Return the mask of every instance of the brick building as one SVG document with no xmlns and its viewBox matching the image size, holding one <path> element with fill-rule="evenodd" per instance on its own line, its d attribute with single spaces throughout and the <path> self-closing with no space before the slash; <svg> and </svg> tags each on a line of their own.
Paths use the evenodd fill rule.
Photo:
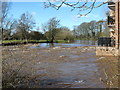
<svg viewBox="0 0 120 90">
<path fill-rule="evenodd" d="M 112 28 L 110 29 L 111 33 L 110 31 L 110 37 L 112 37 L 114 39 L 115 43 L 115 48 L 119 49 L 120 47 L 119 42 L 120 42 L 119 38 L 120 38 L 119 30 L 120 26 L 120 18 L 119 20 L 120 16 L 120 5 L 118 0 L 115 0 L 108 3 L 109 10 L 108 23 L 108 27 Z"/>
<path fill-rule="evenodd" d="M 100 43 L 99 45 L 101 45 L 96 48 L 96 55 L 103 56 L 116 56 L 120 55 L 120 1 L 118 0 L 110 0 L 112 1 L 108 2 L 109 13 L 108 20 L 108 26 L 110 29 L 110 37 L 101 37 L 100 40 L 97 40 L 101 42 Z"/>
</svg>

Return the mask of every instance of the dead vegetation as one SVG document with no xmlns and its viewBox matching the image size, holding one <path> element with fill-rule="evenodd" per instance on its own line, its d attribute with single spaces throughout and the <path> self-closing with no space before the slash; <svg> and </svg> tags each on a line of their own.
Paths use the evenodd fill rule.
<svg viewBox="0 0 120 90">
<path fill-rule="evenodd" d="M 118 64 L 119 66 L 119 62 L 117 61 L 119 61 L 119 57 L 100 57 L 102 58 L 97 61 L 98 63 L 99 70 L 101 74 L 100 79 L 103 83 L 105 83 L 107 88 L 118 88 L 119 84 L 118 86 L 119 82 L 118 84 L 119 80 L 118 82 L 119 78 L 119 72 L 118 68 L 119 70 Z"/>
</svg>

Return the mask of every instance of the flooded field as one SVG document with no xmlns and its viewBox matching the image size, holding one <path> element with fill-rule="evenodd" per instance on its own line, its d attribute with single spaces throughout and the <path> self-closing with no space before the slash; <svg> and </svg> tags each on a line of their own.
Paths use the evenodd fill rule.
<svg viewBox="0 0 120 90">
<path fill-rule="evenodd" d="M 11 46 L 7 46 L 3 47 L 3 86 L 6 87 L 20 87 L 39 88 L 106 88 L 106 84 L 101 80 L 102 75 L 103 77 L 105 76 L 101 74 L 102 72 L 102 68 L 105 67 L 105 62 L 103 66 L 102 63 L 103 65 L 103 61 L 101 62 L 98 61 L 104 58 L 98 57 L 95 54 L 95 46 L 87 46 L 67 47 L 64 46 L 62 47 L 55 46 L 57 47 L 39 48 L 34 48 L 32 47 L 37 47 L 40 45 L 38 44 L 33 45 L 29 44 L 30 45 Z M 107 66 L 106 69 L 108 68 Z"/>
</svg>

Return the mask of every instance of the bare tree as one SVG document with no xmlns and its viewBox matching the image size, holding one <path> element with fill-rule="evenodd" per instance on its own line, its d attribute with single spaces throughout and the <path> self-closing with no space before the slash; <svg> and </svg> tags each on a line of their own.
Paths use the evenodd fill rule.
<svg viewBox="0 0 120 90">
<path fill-rule="evenodd" d="M 1 35 L 0 39 L 1 38 L 2 41 L 3 37 L 3 31 L 4 31 L 6 27 L 10 26 L 11 27 L 10 23 L 12 22 L 8 21 L 7 22 L 7 18 L 8 12 L 10 8 L 11 3 L 9 2 L 2 2 L 0 1 L 1 8 L 0 11 L 1 12 L 0 23 L 1 23 L 0 26 L 1 30 L 0 28 Z"/>
<path fill-rule="evenodd" d="M 45 33 L 47 32 L 48 28 L 47 23 L 45 23 L 41 25 L 42 29 L 44 33 L 44 40 L 45 38 L 48 42 L 49 38 L 48 35 L 47 37 Z"/>
<path fill-rule="evenodd" d="M 15 30 L 17 25 L 17 21 L 11 18 L 8 19 L 7 17 L 4 22 L 4 24 L 2 28 L 3 32 L 2 30 L 2 39 L 4 40 L 8 39 L 6 40 L 12 39 L 11 35 L 14 30 Z"/>
<path fill-rule="evenodd" d="M 54 40 L 56 35 L 58 32 L 59 31 L 58 28 L 60 24 L 59 25 L 60 21 L 61 20 L 57 20 L 56 17 L 51 18 L 48 22 L 47 25 L 48 32 L 46 33 L 48 34 L 46 34 L 52 44 Z"/>
<path fill-rule="evenodd" d="M 11 39 L 11 34 L 13 29 L 14 30 L 16 27 L 16 20 L 14 20 L 12 16 L 9 18 L 8 19 L 8 14 L 11 6 L 11 2 L 6 2 L 8 1 L 4 2 L 1 2 L 1 18 L 0 19 L 1 23 L 1 27 L 0 25 L 1 29 L 1 32 L 2 36 L 1 34 L 2 38 L 1 36 L 2 40 Z"/>
<path fill-rule="evenodd" d="M 2 24 L 7 17 L 8 13 L 8 12 L 10 8 L 11 3 L 9 2 L 0 2 L 2 7 L 1 6 L 2 10 L 1 8 L 2 12 L 1 10 L 2 13 L 1 22 Z"/>
<path fill-rule="evenodd" d="M 71 8 L 71 12 L 72 11 L 76 9 L 80 10 L 79 11 L 78 15 L 79 14 L 81 16 L 85 16 L 92 12 L 94 8 L 97 8 L 103 5 L 104 4 L 108 3 L 108 2 L 112 0 L 108 0 L 104 2 L 102 2 L 98 5 L 97 3 L 96 5 L 97 0 L 92 0 L 91 4 L 90 2 L 89 4 L 89 0 L 85 0 L 79 1 L 81 0 L 76 0 L 76 2 L 69 2 L 69 0 L 53 0 L 55 1 L 51 0 L 46 0 L 49 2 L 44 2 L 44 4 L 45 8 L 52 7 L 56 9 L 57 10 L 58 10 L 64 5 L 65 5 L 70 8 Z M 81 15 L 81 11 L 86 11 L 86 13 L 82 14 Z"/>
<path fill-rule="evenodd" d="M 33 16 L 28 13 L 23 13 L 18 21 L 17 32 L 15 32 L 19 35 L 17 36 L 20 36 L 20 39 L 26 39 L 27 40 L 28 39 L 28 35 L 29 31 L 30 31 L 34 28 L 32 27 L 35 27 L 35 22 L 33 20 Z"/>
</svg>

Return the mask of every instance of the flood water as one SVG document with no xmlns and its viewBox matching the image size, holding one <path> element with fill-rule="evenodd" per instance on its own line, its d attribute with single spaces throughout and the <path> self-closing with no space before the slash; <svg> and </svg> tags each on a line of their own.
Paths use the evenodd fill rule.
<svg viewBox="0 0 120 90">
<path fill-rule="evenodd" d="M 47 61 L 38 63 L 40 64 L 35 64 L 35 67 L 40 68 L 40 67 L 44 68 L 44 70 L 40 70 L 36 71 L 36 75 L 43 74 L 43 73 L 48 75 L 46 76 L 45 76 L 40 79 L 41 81 L 41 83 L 37 84 L 39 83 L 34 84 L 36 87 L 36 85 L 39 86 L 39 85 L 43 87 L 44 88 L 65 88 L 105 88 L 104 84 L 99 80 L 100 76 L 96 62 L 97 58 L 95 53 L 95 49 L 84 48 L 85 45 L 86 46 L 96 46 L 96 42 L 95 41 L 79 40 L 74 41 L 76 42 L 70 43 L 52 43 L 54 44 L 48 43 L 41 43 L 37 46 L 33 46 L 30 48 L 49 48 L 51 49 L 47 52 L 40 52 L 41 54 L 39 55 L 44 56 L 47 58 L 39 57 Z M 73 48 L 76 47 L 81 47 L 79 46 L 83 46 L 83 48 L 79 49 L 80 48 Z M 49 58 L 48 59 L 48 60 L 45 59 Z"/>
<path fill-rule="evenodd" d="M 44 68 L 44 70 L 40 70 L 36 71 L 36 75 L 45 74 L 42 78 L 36 78 L 36 80 L 40 80 L 42 82 L 38 83 L 35 83 L 32 85 L 37 86 L 41 86 L 43 88 L 105 88 L 104 84 L 101 82 L 99 78 L 100 74 L 98 70 L 97 63 L 96 64 L 97 57 L 96 57 L 94 49 L 84 48 L 78 49 L 80 48 L 64 48 L 66 49 L 59 47 L 61 48 L 57 48 L 50 50 L 52 51 L 47 53 L 45 52 L 41 52 L 40 55 L 45 57 L 47 58 L 39 57 L 44 60 L 46 61 L 41 61 L 34 65 L 36 66 L 33 67 L 38 68 Z"/>
<path fill-rule="evenodd" d="M 46 43 L 41 43 L 38 45 L 34 46 L 34 45 L 27 48 L 22 48 L 25 46 L 19 47 L 16 48 L 16 51 L 14 47 L 12 47 L 10 48 L 4 47 L 6 50 L 8 54 L 5 54 L 11 56 L 8 58 L 12 60 L 16 60 L 21 63 L 26 61 L 27 62 L 25 66 L 21 71 L 21 73 L 25 73 L 30 71 L 33 73 L 29 76 L 35 78 L 29 81 L 28 87 L 33 88 L 33 87 L 44 88 L 105 88 L 105 86 L 100 80 L 100 73 L 99 73 L 96 61 L 98 59 L 96 56 L 95 52 L 95 48 L 96 42 L 89 41 L 82 41 L 78 40 L 73 43 L 54 43 L 53 45 Z M 14 55 L 12 55 L 9 54 L 13 54 Z M 92 47 L 87 47 L 90 46 Z M 11 51 L 12 53 L 9 52 Z M 16 65 L 18 64 L 13 64 Z M 22 60 L 21 58 L 22 56 Z M 29 59 L 29 63 L 28 61 Z"/>
<path fill-rule="evenodd" d="M 33 46 L 30 48 L 43 48 L 56 47 L 72 47 L 85 46 L 95 46 L 96 45 L 96 41 L 86 40 L 75 40 L 74 42 L 70 43 L 41 43 L 37 46 Z"/>
</svg>

